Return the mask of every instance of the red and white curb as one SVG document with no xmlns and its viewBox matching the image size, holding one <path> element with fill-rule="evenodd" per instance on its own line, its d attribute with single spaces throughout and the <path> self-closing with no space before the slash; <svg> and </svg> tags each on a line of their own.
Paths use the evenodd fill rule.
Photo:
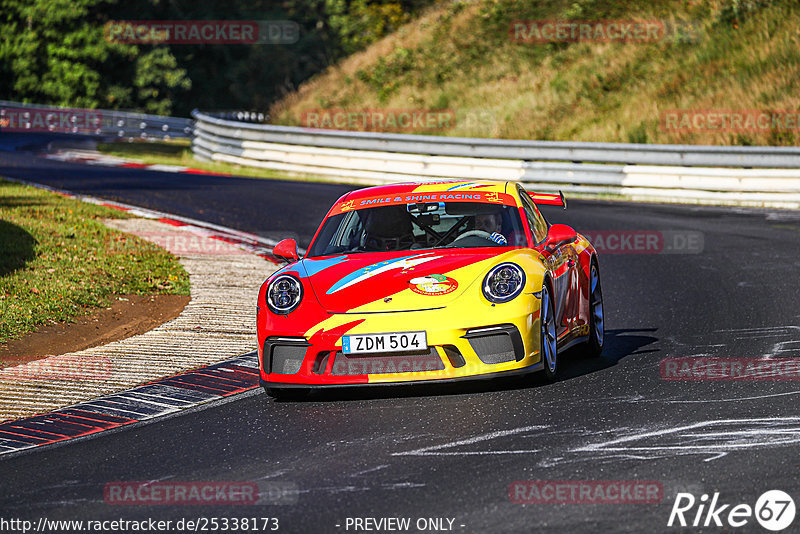
<svg viewBox="0 0 800 534">
<path fill-rule="evenodd" d="M 232 354 L 247 352 L 242 343 L 255 335 L 242 327 L 233 315 L 241 314 L 240 305 L 233 302 L 219 302 L 221 288 L 204 284 L 198 286 L 192 281 L 192 300 L 197 290 L 200 300 L 191 311 L 192 301 L 178 318 L 145 334 L 77 353 L 53 357 L 1 370 L 6 379 L 7 399 L 24 418 L 0 422 L 0 455 L 16 452 L 84 436 L 168 415 L 256 388 L 258 384 L 258 364 L 255 351 L 217 363 L 212 363 Z M 180 234 L 187 232 L 223 241 L 227 249 L 222 252 L 231 269 L 236 266 L 252 270 L 250 258 L 256 256 L 279 264 L 269 251 L 274 242 L 256 235 L 180 216 L 77 194 L 21 180 L 12 180 L 71 198 L 124 211 L 139 218 L 109 220 L 110 225 L 171 226 Z M 170 361 L 174 371 L 145 378 L 141 365 L 134 365 L 137 357 L 149 359 L 148 370 L 161 360 Z M 219 252 L 216 248 L 212 254 L 190 254 L 181 260 L 199 265 L 202 272 L 212 268 Z M 68 395 L 58 395 L 60 381 L 41 381 L 54 372 L 61 373 Z M 259 284 L 252 282 L 241 288 L 244 278 L 224 290 L 237 292 L 248 291 Z M 82 380 L 81 371 L 99 379 L 97 389 L 106 389 L 92 394 L 94 385 Z M 132 372 L 145 380 L 124 382 L 123 378 Z M 259 280 L 277 266 L 254 272 Z M 228 249 L 241 249 L 244 256 L 232 255 Z M 179 371 L 182 365 L 193 371 Z M 53 406 L 41 410 L 48 402 Z"/>
<path fill-rule="evenodd" d="M 109 430 L 162 417 L 225 398 L 258 387 L 258 365 L 256 353 L 251 353 L 208 366 L 151 382 L 147 384 L 66 407 L 46 414 L 0 423 L 0 455 L 8 454 L 100 433 Z"/>
<path fill-rule="evenodd" d="M 96 151 L 88 150 L 60 150 L 41 156 L 47 159 L 93 165 L 146 170 L 160 172 L 175 173 L 198 174 L 217 176 L 232 176 L 232 174 L 209 171 L 190 167 L 161 164 L 148 164 L 137 161 L 104 154 Z"/>
</svg>

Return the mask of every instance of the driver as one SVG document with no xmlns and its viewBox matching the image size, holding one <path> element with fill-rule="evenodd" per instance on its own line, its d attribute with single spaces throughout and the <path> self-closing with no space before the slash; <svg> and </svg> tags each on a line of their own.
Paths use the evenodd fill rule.
<svg viewBox="0 0 800 534">
<path fill-rule="evenodd" d="M 367 209 L 360 246 L 364 250 L 377 251 L 408 250 L 414 242 L 412 223 L 405 206 L 385 206 Z"/>
<path fill-rule="evenodd" d="M 492 213 L 490 214 L 478 214 L 475 218 L 475 229 L 483 231 L 489 234 L 492 241 L 501 245 L 507 245 L 507 240 L 501 232 L 502 228 L 502 217 L 500 213 Z"/>
</svg>

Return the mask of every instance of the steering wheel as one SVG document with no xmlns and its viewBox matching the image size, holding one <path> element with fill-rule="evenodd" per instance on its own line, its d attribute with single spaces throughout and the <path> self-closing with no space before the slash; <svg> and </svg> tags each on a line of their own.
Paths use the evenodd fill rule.
<svg viewBox="0 0 800 534">
<path fill-rule="evenodd" d="M 492 242 L 491 234 L 485 231 L 481 230 L 472 230 L 466 232 L 462 234 L 456 239 L 453 241 L 458 241 L 471 236 L 481 237 L 486 239 Z"/>
</svg>

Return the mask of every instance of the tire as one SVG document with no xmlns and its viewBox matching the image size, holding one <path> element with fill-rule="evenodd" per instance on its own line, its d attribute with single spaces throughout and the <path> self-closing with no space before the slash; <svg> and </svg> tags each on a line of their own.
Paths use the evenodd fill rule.
<svg viewBox="0 0 800 534">
<path fill-rule="evenodd" d="M 557 380 L 558 368 L 558 356 L 556 324 L 552 297 L 549 284 L 545 283 L 542 288 L 542 295 L 540 313 L 540 352 L 544 369 L 543 372 L 545 377 L 548 382 L 553 382 Z"/>
<path fill-rule="evenodd" d="M 590 286 L 589 303 L 590 313 L 589 338 L 584 345 L 583 352 L 586 356 L 593 357 L 598 357 L 602 353 L 604 342 L 604 312 L 602 290 L 599 269 L 597 262 L 593 260 L 591 265 L 590 278 L 589 282 Z"/>
</svg>

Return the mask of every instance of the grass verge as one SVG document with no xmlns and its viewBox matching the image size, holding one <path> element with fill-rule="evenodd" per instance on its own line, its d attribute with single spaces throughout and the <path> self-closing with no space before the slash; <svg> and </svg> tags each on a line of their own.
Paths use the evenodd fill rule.
<svg viewBox="0 0 800 534">
<path fill-rule="evenodd" d="M 176 258 L 160 247 L 131 235 L 111 230 L 102 224 L 101 218 L 127 218 L 125 213 L 0 179 L 0 343 L 20 337 L 42 325 L 70 320 L 95 308 L 108 305 L 111 297 L 124 294 L 148 295 L 153 294 L 189 294 L 189 277 Z"/>
<path fill-rule="evenodd" d="M 797 121 L 760 124 L 756 127 L 730 128 L 709 121 L 707 128 L 667 128 L 661 119 L 666 111 L 683 111 L 702 120 L 704 111 L 782 110 L 795 117 L 800 106 L 797 80 L 800 75 L 800 4 L 795 0 L 741 0 L 624 2 L 619 0 L 478 0 L 470 1 L 440 1 L 427 12 L 380 41 L 330 67 L 272 106 L 270 114 L 276 124 L 306 126 L 305 112 L 420 110 L 451 110 L 456 118 L 433 134 L 492 138 L 612 142 L 797 146 L 798 137 Z M 514 21 L 655 21 L 670 30 L 653 42 L 606 42 L 602 41 L 531 43 L 512 39 Z M 407 129 L 404 133 L 432 133 L 422 127 Z"/>
</svg>

